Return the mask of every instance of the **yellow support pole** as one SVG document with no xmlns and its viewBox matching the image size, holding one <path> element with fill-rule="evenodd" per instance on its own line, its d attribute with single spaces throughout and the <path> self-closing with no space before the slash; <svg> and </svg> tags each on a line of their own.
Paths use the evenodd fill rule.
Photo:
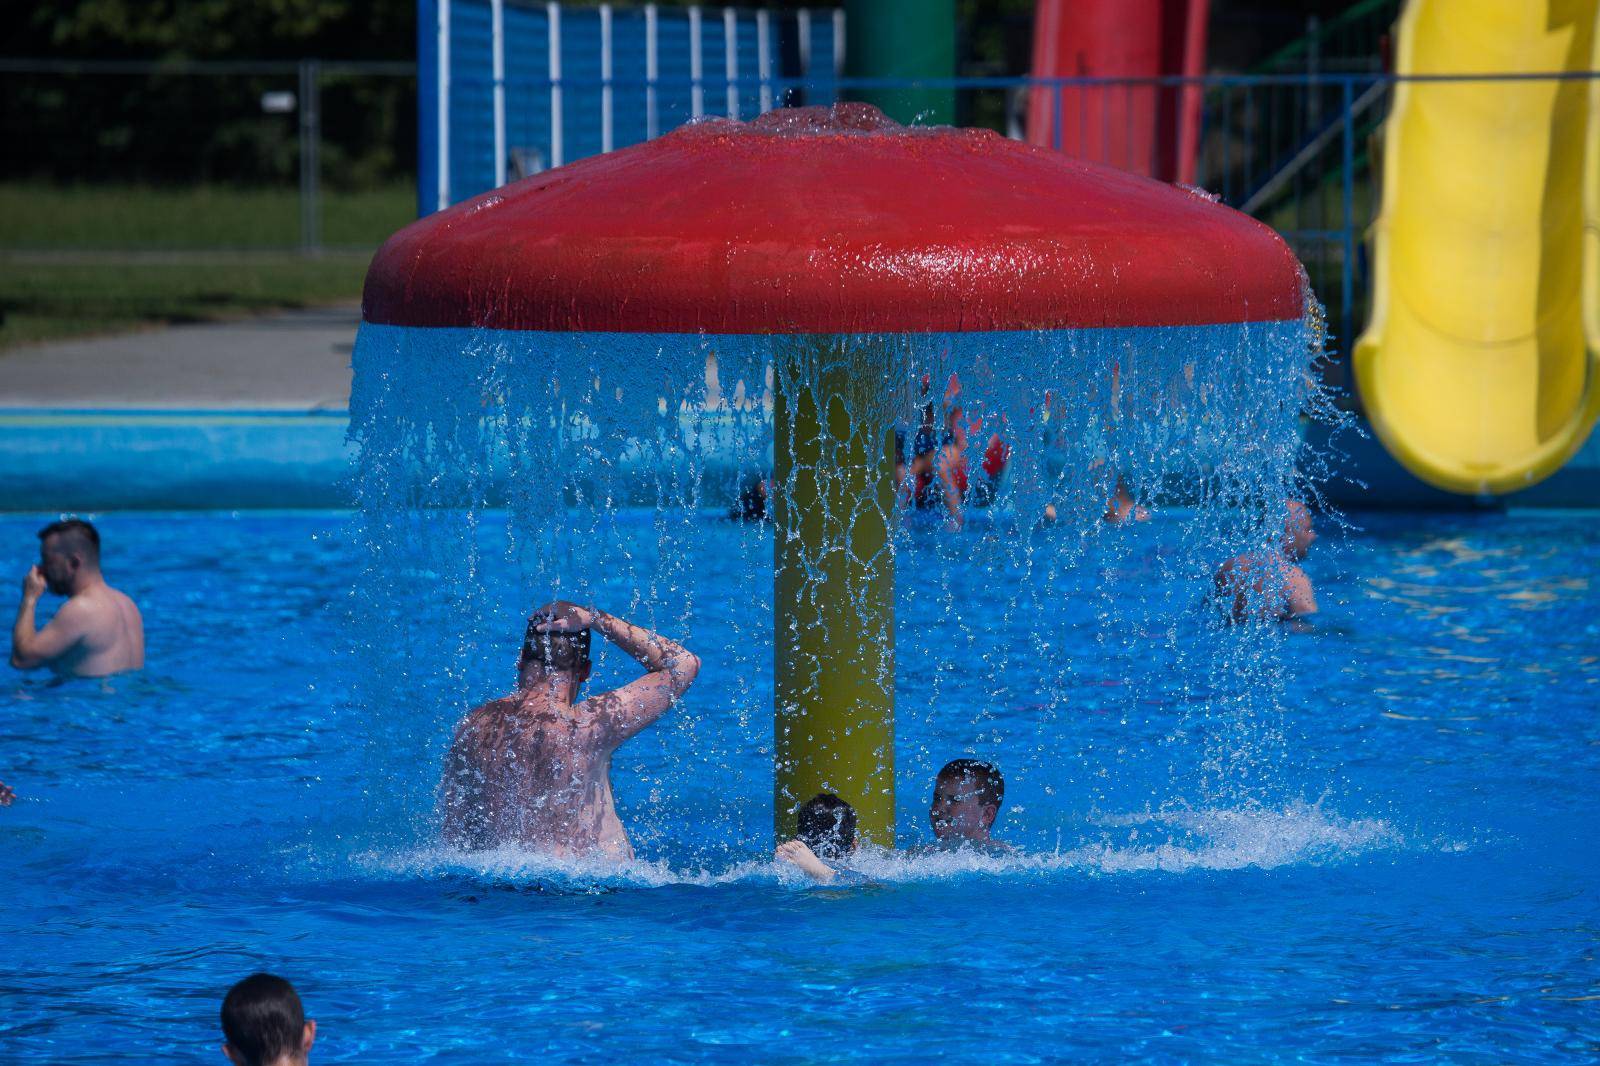
<svg viewBox="0 0 1600 1066">
<path fill-rule="evenodd" d="M 894 686 L 894 573 L 888 523 L 894 508 L 892 435 L 884 395 L 889 365 L 883 343 L 846 337 L 798 337 L 779 345 L 774 411 L 775 451 L 775 829 L 780 840 L 794 836 L 797 807 L 819 792 L 833 792 L 856 808 L 860 841 L 884 847 L 894 844 L 893 690 Z"/>
</svg>

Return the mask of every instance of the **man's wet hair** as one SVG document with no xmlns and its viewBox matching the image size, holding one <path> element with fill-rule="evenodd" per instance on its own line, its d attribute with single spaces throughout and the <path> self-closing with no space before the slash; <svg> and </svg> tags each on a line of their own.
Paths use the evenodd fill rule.
<svg viewBox="0 0 1600 1066">
<path fill-rule="evenodd" d="M 519 670 L 535 665 L 545 673 L 580 673 L 590 665 L 591 632 L 587 629 L 570 632 L 554 632 L 540 631 L 537 627 L 549 621 L 549 616 L 539 612 L 529 619 L 519 662 Z"/>
<path fill-rule="evenodd" d="M 292 985 L 281 977 L 266 973 L 255 973 L 236 983 L 227 994 L 221 1007 L 221 1025 L 228 1044 L 250 1066 L 262 1066 L 301 1052 L 305 1025 L 303 1006 Z"/>
<path fill-rule="evenodd" d="M 975 783 L 980 802 L 992 805 L 998 810 L 1003 801 L 1005 786 L 1001 772 L 993 764 L 970 758 L 958 758 L 947 763 L 938 773 L 937 779 L 956 778 Z"/>
<path fill-rule="evenodd" d="M 61 538 L 60 543 L 64 550 L 81 554 L 89 561 L 97 563 L 100 553 L 100 535 L 90 522 L 75 518 L 69 518 L 50 523 L 38 532 L 38 537 L 42 543 L 52 536 Z"/>
<path fill-rule="evenodd" d="M 819 793 L 798 809 L 798 838 L 820 858 L 837 860 L 846 856 L 855 849 L 857 816 L 852 806 L 833 793 Z"/>
</svg>

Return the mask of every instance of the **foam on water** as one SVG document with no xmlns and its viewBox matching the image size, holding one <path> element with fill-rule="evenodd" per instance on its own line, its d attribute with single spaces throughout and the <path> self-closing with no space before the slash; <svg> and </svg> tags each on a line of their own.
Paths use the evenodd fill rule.
<svg viewBox="0 0 1600 1066">
<path fill-rule="evenodd" d="M 1210 810 L 1114 815 L 1095 819 L 1099 841 L 1048 851 L 987 852 L 971 849 L 885 851 L 861 848 L 846 865 L 880 884 L 914 884 L 972 877 L 1173 875 L 1346 862 L 1373 852 L 1407 847 L 1405 837 L 1381 819 L 1346 819 L 1302 803 L 1278 810 Z M 594 859 L 563 859 L 512 846 L 471 852 L 441 846 L 365 851 L 351 855 L 350 866 L 361 876 L 385 879 L 462 879 L 470 883 L 576 892 L 621 888 L 706 887 L 740 884 L 774 884 L 794 888 L 822 888 L 789 864 L 765 857 L 737 859 L 700 866 L 676 866 L 664 861 L 636 860 L 620 864 Z"/>
</svg>

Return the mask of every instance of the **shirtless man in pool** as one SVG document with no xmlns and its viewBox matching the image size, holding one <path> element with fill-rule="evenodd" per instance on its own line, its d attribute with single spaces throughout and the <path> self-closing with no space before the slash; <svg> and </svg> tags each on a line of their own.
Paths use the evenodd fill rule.
<svg viewBox="0 0 1600 1066">
<path fill-rule="evenodd" d="M 99 677 L 144 667 L 144 637 L 141 614 L 131 598 L 107 584 L 100 570 L 100 537 L 91 524 L 76 518 L 50 524 L 40 531 L 40 562 L 30 569 L 24 580 L 23 594 L 12 631 L 11 666 L 25 670 L 47 666 L 62 676 Z M 35 614 L 38 603 L 46 591 L 68 598 L 45 627 L 36 629 Z"/>
<path fill-rule="evenodd" d="M 612 754 L 618 747 L 656 721 L 695 681 L 701 661 L 681 645 L 606 613 L 558 600 L 537 610 L 530 619 L 518 667 L 517 691 L 472 710 L 457 728 L 443 775 L 444 840 L 467 850 L 515 844 L 560 857 L 598 856 L 621 862 L 633 858 L 633 850 L 615 810 L 609 774 Z M 590 630 L 598 631 L 647 669 L 644 676 L 616 690 L 579 700 L 579 689 L 590 674 Z"/>
<path fill-rule="evenodd" d="M 1243 553 L 1225 562 L 1214 574 L 1213 601 L 1227 620 L 1233 623 L 1245 623 L 1253 618 L 1297 623 L 1319 610 L 1310 579 L 1300 565 L 1316 537 L 1309 509 L 1300 500 L 1286 502 L 1283 530 L 1276 549 L 1265 553 Z"/>
</svg>

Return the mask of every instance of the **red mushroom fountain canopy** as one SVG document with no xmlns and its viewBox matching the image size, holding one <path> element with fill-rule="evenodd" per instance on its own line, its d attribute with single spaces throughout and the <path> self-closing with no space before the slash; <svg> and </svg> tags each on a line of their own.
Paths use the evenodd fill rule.
<svg viewBox="0 0 1600 1066">
<path fill-rule="evenodd" d="M 865 104 L 772 111 L 749 123 L 715 120 L 692 124 L 655 140 L 583 160 L 474 198 L 410 225 L 382 246 L 367 276 L 363 310 L 367 322 L 405 326 L 601 332 L 854 333 L 1174 326 L 1295 319 L 1303 314 L 1303 280 L 1293 253 L 1271 229 L 1195 192 L 1073 159 L 981 130 L 902 127 Z"/>
</svg>

